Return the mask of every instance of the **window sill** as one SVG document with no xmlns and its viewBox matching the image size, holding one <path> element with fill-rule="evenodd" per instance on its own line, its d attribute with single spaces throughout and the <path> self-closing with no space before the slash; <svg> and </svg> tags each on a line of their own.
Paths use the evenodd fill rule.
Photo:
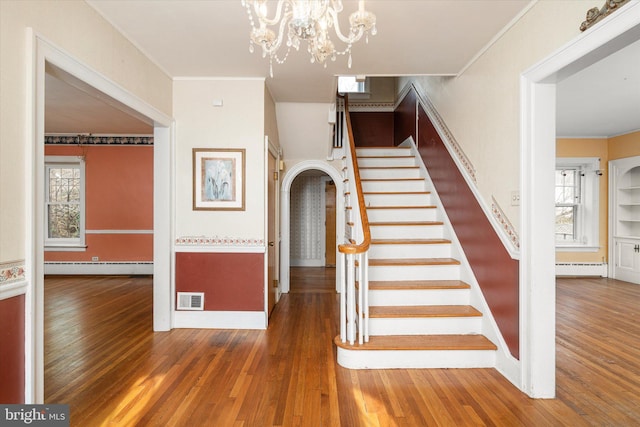
<svg viewBox="0 0 640 427">
<path fill-rule="evenodd" d="M 70 252 L 82 252 L 86 251 L 87 247 L 87 245 L 65 245 L 59 244 L 57 245 L 46 245 L 44 248 L 44 252 L 49 251 Z"/>
<path fill-rule="evenodd" d="M 597 252 L 600 250 L 600 246 L 573 245 L 556 245 L 556 252 Z"/>
</svg>

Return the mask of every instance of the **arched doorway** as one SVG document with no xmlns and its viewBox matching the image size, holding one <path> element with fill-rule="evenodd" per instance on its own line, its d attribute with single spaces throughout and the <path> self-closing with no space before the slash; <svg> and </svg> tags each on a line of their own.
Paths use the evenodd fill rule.
<svg viewBox="0 0 640 427">
<path fill-rule="evenodd" d="M 344 201 L 342 195 L 344 194 L 343 179 L 339 172 L 332 166 L 325 162 L 317 160 L 309 160 L 298 163 L 287 171 L 282 182 L 281 193 L 281 257 L 280 261 L 281 283 L 281 289 L 282 293 L 288 293 L 290 288 L 290 278 L 289 271 L 291 263 L 290 262 L 291 217 L 290 213 L 291 201 L 291 190 L 294 179 L 306 171 L 316 170 L 328 175 L 335 184 L 336 190 L 336 231 L 337 241 L 339 244 L 341 240 L 339 236 L 344 236 Z M 336 260 L 336 277 L 340 278 L 343 270 L 339 258 Z M 338 288 L 336 279 L 336 291 Z"/>
</svg>

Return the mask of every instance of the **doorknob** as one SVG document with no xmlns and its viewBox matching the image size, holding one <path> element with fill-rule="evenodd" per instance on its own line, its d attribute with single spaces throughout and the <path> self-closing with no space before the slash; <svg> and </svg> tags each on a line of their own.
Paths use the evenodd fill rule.
<svg viewBox="0 0 640 427">
<path fill-rule="evenodd" d="M 275 242 L 272 241 L 268 242 L 268 245 L 271 247 L 275 246 L 274 245 L 274 243 Z"/>
</svg>

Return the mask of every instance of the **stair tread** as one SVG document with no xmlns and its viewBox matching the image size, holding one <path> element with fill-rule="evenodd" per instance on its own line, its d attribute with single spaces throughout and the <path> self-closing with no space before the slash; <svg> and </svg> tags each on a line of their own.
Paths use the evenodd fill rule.
<svg viewBox="0 0 640 427">
<path fill-rule="evenodd" d="M 459 265 L 461 261 L 451 258 L 399 258 L 395 259 L 369 259 L 369 266 L 418 266 L 425 265 L 423 266 L 436 265 Z"/>
<path fill-rule="evenodd" d="M 400 155 L 357 155 L 357 159 L 396 159 L 400 158 L 404 159 L 409 158 L 414 158 L 414 156 L 411 156 L 409 152 L 408 154 Z"/>
<path fill-rule="evenodd" d="M 378 182 L 401 181 L 424 181 L 424 179 L 422 178 L 374 178 L 364 179 L 364 178 L 360 180 L 363 182 L 375 182 L 380 181 Z"/>
<path fill-rule="evenodd" d="M 405 166 L 363 166 L 359 167 L 360 170 L 367 169 L 419 169 L 419 166 L 412 166 L 409 165 Z"/>
<path fill-rule="evenodd" d="M 407 281 L 369 281 L 369 290 L 411 290 L 434 289 L 469 289 L 471 285 L 459 280 L 409 280 Z"/>
<path fill-rule="evenodd" d="M 371 244 L 389 245 L 404 244 L 413 244 L 417 245 L 430 244 L 449 244 L 452 242 L 448 239 L 436 238 L 428 238 L 424 239 L 372 239 Z"/>
<path fill-rule="evenodd" d="M 443 225 L 443 221 L 381 221 L 379 222 L 370 222 L 369 225 L 372 226 L 418 226 L 425 225 L 423 226 Z"/>
<path fill-rule="evenodd" d="M 371 336 L 368 342 L 361 345 L 356 342 L 352 346 L 347 342 L 343 343 L 338 335 L 334 338 L 334 343 L 341 348 L 352 350 L 497 350 L 496 345 L 483 335 L 477 335 L 413 335 L 391 336 Z"/>
<path fill-rule="evenodd" d="M 436 305 L 432 306 L 375 306 L 369 307 L 369 318 L 406 318 L 437 317 L 481 317 L 483 314 L 473 307 L 468 305 Z"/>
<path fill-rule="evenodd" d="M 363 195 L 407 195 L 426 194 L 431 194 L 431 192 L 429 191 L 382 191 L 378 192 L 363 192 Z"/>
<path fill-rule="evenodd" d="M 434 205 L 422 205 L 414 206 L 405 205 L 401 206 L 367 206 L 367 210 L 372 209 L 387 209 L 391 210 L 395 209 L 397 210 L 412 209 L 434 209 L 437 207 Z"/>
</svg>

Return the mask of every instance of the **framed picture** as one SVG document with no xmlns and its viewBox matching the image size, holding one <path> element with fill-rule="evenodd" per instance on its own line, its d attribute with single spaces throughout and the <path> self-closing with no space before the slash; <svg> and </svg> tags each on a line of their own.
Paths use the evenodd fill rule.
<svg viewBox="0 0 640 427">
<path fill-rule="evenodd" d="M 245 149 L 221 149 L 193 148 L 193 210 L 245 210 Z"/>
</svg>

